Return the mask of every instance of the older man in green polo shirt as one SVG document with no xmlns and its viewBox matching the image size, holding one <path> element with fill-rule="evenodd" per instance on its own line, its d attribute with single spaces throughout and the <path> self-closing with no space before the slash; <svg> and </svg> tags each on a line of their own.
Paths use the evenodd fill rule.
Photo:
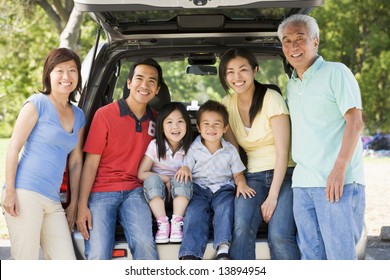
<svg viewBox="0 0 390 280">
<path fill-rule="evenodd" d="M 297 164 L 294 171 L 292 184 L 294 197 L 293 204 L 294 216 L 298 231 L 298 243 L 301 253 L 302 259 L 357 259 L 355 246 L 360 239 L 364 224 L 365 194 L 363 171 L 362 144 L 360 136 L 363 126 L 360 90 L 357 82 L 350 70 L 343 63 L 328 62 L 318 55 L 319 35 L 319 28 L 314 18 L 304 15 L 295 15 L 283 21 L 279 27 L 278 35 L 282 43 L 284 53 L 288 61 L 294 68 L 293 74 L 287 85 L 287 101 L 292 123 L 292 157 Z"/>
</svg>

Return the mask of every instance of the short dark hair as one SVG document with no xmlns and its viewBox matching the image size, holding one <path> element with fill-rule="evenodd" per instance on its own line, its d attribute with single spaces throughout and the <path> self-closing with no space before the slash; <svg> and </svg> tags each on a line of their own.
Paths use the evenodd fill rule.
<svg viewBox="0 0 390 280">
<path fill-rule="evenodd" d="M 181 145 L 186 154 L 192 142 L 192 130 L 191 121 L 188 113 L 185 107 L 182 103 L 178 102 L 170 102 L 161 107 L 159 112 L 156 123 L 156 140 L 158 155 L 159 159 L 164 159 L 166 155 L 166 148 L 165 143 L 166 137 L 163 131 L 163 122 L 173 111 L 178 110 L 181 114 L 186 123 L 186 133 L 182 140 Z"/>
<path fill-rule="evenodd" d="M 197 123 L 198 127 L 200 125 L 200 121 L 203 113 L 208 111 L 211 112 L 215 112 L 219 114 L 223 117 L 224 125 L 225 128 L 229 123 L 229 115 L 226 106 L 221 103 L 217 101 L 211 100 L 209 100 L 202 105 L 201 105 L 198 111 L 197 116 Z"/>
<path fill-rule="evenodd" d="M 156 68 L 158 72 L 158 78 L 157 85 L 160 87 L 163 82 L 163 78 L 162 69 L 158 62 L 156 61 L 152 58 L 140 58 L 134 62 L 130 68 L 128 75 L 128 79 L 131 81 L 134 75 L 135 69 L 138 65 L 147 65 Z"/>
<path fill-rule="evenodd" d="M 82 85 L 81 68 L 81 61 L 79 56 L 75 52 L 70 49 L 66 48 L 56 48 L 51 50 L 47 56 L 44 63 L 42 78 L 42 88 L 41 92 L 44 94 L 49 95 L 52 89 L 51 86 L 50 74 L 57 65 L 64 62 L 71 61 L 71 60 L 75 61 L 78 73 L 78 82 L 76 87 L 74 91 L 70 93 L 69 102 L 73 101 L 74 103 L 76 100 L 76 96 L 77 92 L 81 92 Z"/>
</svg>

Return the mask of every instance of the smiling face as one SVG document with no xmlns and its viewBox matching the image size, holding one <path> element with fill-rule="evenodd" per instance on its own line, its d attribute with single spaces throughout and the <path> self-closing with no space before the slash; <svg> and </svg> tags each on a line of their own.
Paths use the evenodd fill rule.
<svg viewBox="0 0 390 280">
<path fill-rule="evenodd" d="M 225 77 L 227 83 L 229 87 L 233 89 L 236 93 L 240 94 L 248 92 L 254 92 L 255 88 L 254 81 L 256 74 L 257 68 L 253 69 L 246 58 L 238 56 L 229 61 L 226 68 Z"/>
<path fill-rule="evenodd" d="M 69 94 L 76 89 L 78 82 L 78 71 L 77 66 L 74 60 L 70 60 L 57 64 L 50 73 L 50 81 L 51 89 L 53 93 L 64 94 L 70 95 Z"/>
<path fill-rule="evenodd" d="M 155 96 L 157 94 L 160 87 L 158 85 L 158 71 L 155 67 L 147 65 L 141 64 L 136 66 L 134 70 L 134 74 L 131 80 L 128 80 L 128 88 L 130 91 L 130 96 L 132 100 L 144 105 L 151 101 Z"/>
<path fill-rule="evenodd" d="M 313 64 L 317 56 L 318 48 L 318 38 L 310 38 L 307 31 L 305 24 L 301 23 L 289 23 L 284 29 L 282 33 L 282 44 L 283 52 L 286 58 L 291 65 L 295 68 L 297 72 L 299 77 L 302 78 L 303 73 Z"/>
<path fill-rule="evenodd" d="M 187 127 L 186 122 L 181 113 L 179 110 L 175 110 L 171 113 L 164 119 L 163 124 L 163 131 L 165 136 L 171 147 L 175 148 L 179 145 L 183 138 L 186 134 L 187 130 Z"/>
<path fill-rule="evenodd" d="M 199 121 L 199 125 L 197 125 L 198 130 L 202 137 L 206 142 L 220 142 L 220 140 L 225 132 L 227 131 L 228 125 L 225 125 L 223 116 L 218 112 L 212 111 L 204 111 L 201 116 L 201 117 Z"/>
</svg>

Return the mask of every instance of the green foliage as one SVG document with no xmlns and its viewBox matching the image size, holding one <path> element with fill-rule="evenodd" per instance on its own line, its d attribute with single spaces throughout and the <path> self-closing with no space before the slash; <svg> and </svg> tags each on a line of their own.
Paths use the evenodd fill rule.
<svg viewBox="0 0 390 280">
<path fill-rule="evenodd" d="M 390 11 L 387 0 L 327 0 L 325 6 L 313 11 L 312 15 L 316 18 L 320 27 L 320 47 L 319 52 L 326 60 L 333 61 L 340 61 L 347 65 L 355 75 L 359 83 L 361 90 L 366 128 L 370 134 L 374 134 L 378 128 L 384 131 L 390 131 L 390 87 L 389 83 L 390 73 L 390 40 L 389 36 L 390 16 Z"/>
<path fill-rule="evenodd" d="M 35 91 L 39 90 L 41 86 L 40 82 L 43 63 L 45 56 L 49 50 L 58 44 L 58 35 L 51 32 L 53 25 L 41 10 L 31 7 L 27 10 L 21 3 L 18 4 L 13 2 L 0 0 L 0 63 L 0 137 L 5 137 L 9 136 L 18 113 L 24 100 Z"/>
<path fill-rule="evenodd" d="M 378 128 L 385 132 L 390 131 L 390 90 L 389 86 L 390 76 L 390 40 L 389 36 L 390 16 L 390 10 L 388 6 L 388 0 L 326 0 L 326 4 L 322 7 L 314 10 L 312 14 L 318 21 L 320 28 L 320 53 L 326 60 L 342 62 L 348 66 L 355 75 L 360 85 L 362 95 L 366 127 L 369 133 L 374 133 Z M 40 89 L 41 85 L 41 75 L 44 59 L 49 50 L 59 45 L 59 35 L 55 24 L 35 1 L 27 0 L 14 1 L 8 0 L 0 0 L 0 137 L 8 137 L 11 133 L 13 125 L 23 102 L 28 96 Z M 172 64 L 164 70 L 170 78 L 169 84 L 175 100 L 197 100 L 202 103 L 209 98 L 219 100 L 225 95 L 217 77 L 201 77 L 203 82 L 199 84 L 198 77 L 182 79 L 185 69 L 176 65 Z M 287 79 L 285 75 L 269 61 L 259 61 L 261 67 L 257 78 L 260 82 L 278 84 L 284 93 Z M 82 23 L 79 54 L 83 59 L 95 42 L 97 26 L 87 14 Z"/>
<path fill-rule="evenodd" d="M 14 1 L 0 0 L 0 137 L 9 137 L 12 132 L 13 126 L 23 102 L 27 97 L 41 89 L 41 78 L 44 60 L 48 52 L 59 45 L 59 36 L 55 24 L 39 6 L 29 3 L 29 1 Z M 85 24 L 83 24 L 81 42 L 84 47 L 81 47 L 81 58 L 93 46 L 96 29 L 95 25 L 89 17 L 85 17 Z"/>
</svg>

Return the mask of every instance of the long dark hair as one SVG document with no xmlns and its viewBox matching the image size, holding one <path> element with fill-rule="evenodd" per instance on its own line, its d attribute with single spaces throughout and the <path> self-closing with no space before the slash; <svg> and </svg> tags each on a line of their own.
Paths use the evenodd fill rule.
<svg viewBox="0 0 390 280">
<path fill-rule="evenodd" d="M 230 88 L 226 81 L 226 73 L 227 65 L 229 61 L 237 57 L 241 57 L 247 60 L 254 71 L 259 65 L 255 56 L 250 50 L 246 48 L 241 47 L 239 48 L 233 48 L 229 49 L 221 55 L 219 67 L 219 79 L 223 88 L 228 93 Z M 249 112 L 250 122 L 252 124 L 255 117 L 261 111 L 263 104 L 264 97 L 267 90 L 267 87 L 263 85 L 256 80 L 254 80 L 255 90 L 254 95 L 253 93 L 252 101 Z"/>
<path fill-rule="evenodd" d="M 81 61 L 79 56 L 75 52 L 70 49 L 66 48 L 57 48 L 50 51 L 45 60 L 42 77 L 42 83 L 43 89 L 40 91 L 44 94 L 49 95 L 52 89 L 51 86 L 50 73 L 54 70 L 55 66 L 61 63 L 73 60 L 75 61 L 78 73 L 78 82 L 75 90 L 71 92 L 68 100 L 69 104 L 71 101 L 75 102 L 77 93 L 81 91 L 82 84 L 81 69 Z"/>
<path fill-rule="evenodd" d="M 181 114 L 186 123 L 186 133 L 181 142 L 179 149 L 183 148 L 186 154 L 192 142 L 192 130 L 191 121 L 188 113 L 185 107 L 182 103 L 178 102 L 169 102 L 163 106 L 160 110 L 158 114 L 156 125 L 156 140 L 158 155 L 158 157 L 160 160 L 165 158 L 166 154 L 166 148 L 165 141 L 167 141 L 166 137 L 163 131 L 163 122 L 173 111 L 178 110 Z"/>
</svg>

